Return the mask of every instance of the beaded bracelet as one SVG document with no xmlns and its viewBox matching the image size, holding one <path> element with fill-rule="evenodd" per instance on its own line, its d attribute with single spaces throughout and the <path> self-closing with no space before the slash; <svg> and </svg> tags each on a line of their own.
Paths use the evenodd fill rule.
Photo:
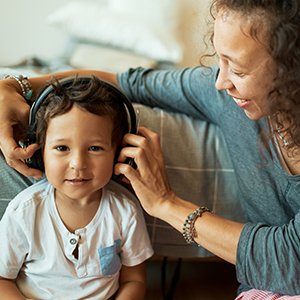
<svg viewBox="0 0 300 300">
<path fill-rule="evenodd" d="M 22 75 L 17 76 L 13 75 L 8 75 L 4 78 L 14 79 L 16 80 L 21 88 L 22 94 L 26 101 L 29 103 L 32 97 L 33 93 L 32 86 L 27 77 L 25 77 Z"/>
<path fill-rule="evenodd" d="M 210 210 L 206 207 L 203 206 L 198 208 L 190 214 L 187 217 L 185 221 L 183 226 L 183 230 L 182 234 L 185 240 L 188 244 L 195 243 L 194 239 L 197 237 L 197 233 L 195 229 L 195 223 L 198 217 L 201 217 L 204 212 L 210 212 Z"/>
</svg>

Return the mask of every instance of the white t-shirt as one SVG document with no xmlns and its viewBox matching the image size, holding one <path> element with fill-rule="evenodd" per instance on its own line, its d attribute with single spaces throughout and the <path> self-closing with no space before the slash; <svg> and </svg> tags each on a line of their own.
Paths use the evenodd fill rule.
<svg viewBox="0 0 300 300">
<path fill-rule="evenodd" d="M 0 223 L 0 276 L 5 278 L 16 279 L 17 286 L 26 298 L 41 299 L 109 299 L 119 288 L 118 282 L 121 265 L 132 266 L 139 264 L 151 256 L 153 252 L 146 228 L 142 212 L 138 204 L 127 190 L 113 182 L 103 189 L 102 198 L 98 210 L 93 219 L 87 226 L 72 233 L 67 230 L 59 216 L 54 199 L 54 189 L 45 179 L 26 189 L 11 201 Z M 78 260 L 72 254 L 78 243 Z"/>
</svg>

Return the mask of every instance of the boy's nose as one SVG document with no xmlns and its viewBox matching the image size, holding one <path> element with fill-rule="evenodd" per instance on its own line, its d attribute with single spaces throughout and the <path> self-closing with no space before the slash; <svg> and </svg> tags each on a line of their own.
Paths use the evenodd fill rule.
<svg viewBox="0 0 300 300">
<path fill-rule="evenodd" d="M 70 162 L 70 166 L 72 169 L 79 170 L 85 169 L 87 166 L 86 162 L 85 155 L 81 153 L 74 153 L 71 158 Z"/>
</svg>

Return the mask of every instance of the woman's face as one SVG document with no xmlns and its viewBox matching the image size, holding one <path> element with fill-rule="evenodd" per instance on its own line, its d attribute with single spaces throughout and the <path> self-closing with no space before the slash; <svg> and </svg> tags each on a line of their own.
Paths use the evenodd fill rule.
<svg viewBox="0 0 300 300">
<path fill-rule="evenodd" d="M 249 119 L 256 120 L 269 114 L 267 108 L 268 94 L 270 90 L 274 74 L 274 63 L 264 47 L 259 41 L 252 38 L 249 33 L 249 26 L 250 22 L 236 13 L 228 12 L 221 12 L 215 20 L 214 35 L 214 46 L 219 59 L 219 63 L 220 71 L 216 83 L 216 88 L 220 90 L 226 90 L 240 108 L 243 109 Z M 262 41 L 263 39 L 263 27 L 261 32 L 258 37 Z"/>
</svg>

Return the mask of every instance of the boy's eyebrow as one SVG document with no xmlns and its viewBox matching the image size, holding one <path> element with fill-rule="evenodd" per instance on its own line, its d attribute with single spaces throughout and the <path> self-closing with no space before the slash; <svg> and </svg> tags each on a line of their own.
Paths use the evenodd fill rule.
<svg viewBox="0 0 300 300">
<path fill-rule="evenodd" d="M 54 139 L 49 139 L 49 142 L 52 143 L 67 142 L 70 140 L 67 138 L 52 138 Z M 108 144 L 108 143 L 105 139 L 97 138 L 93 138 L 95 139 L 90 139 L 89 142 L 92 143 L 96 143 L 98 142 L 104 144 Z"/>
<path fill-rule="evenodd" d="M 51 139 L 47 139 L 51 142 L 58 142 L 67 141 L 67 139 L 63 138 L 53 138 Z"/>
</svg>

